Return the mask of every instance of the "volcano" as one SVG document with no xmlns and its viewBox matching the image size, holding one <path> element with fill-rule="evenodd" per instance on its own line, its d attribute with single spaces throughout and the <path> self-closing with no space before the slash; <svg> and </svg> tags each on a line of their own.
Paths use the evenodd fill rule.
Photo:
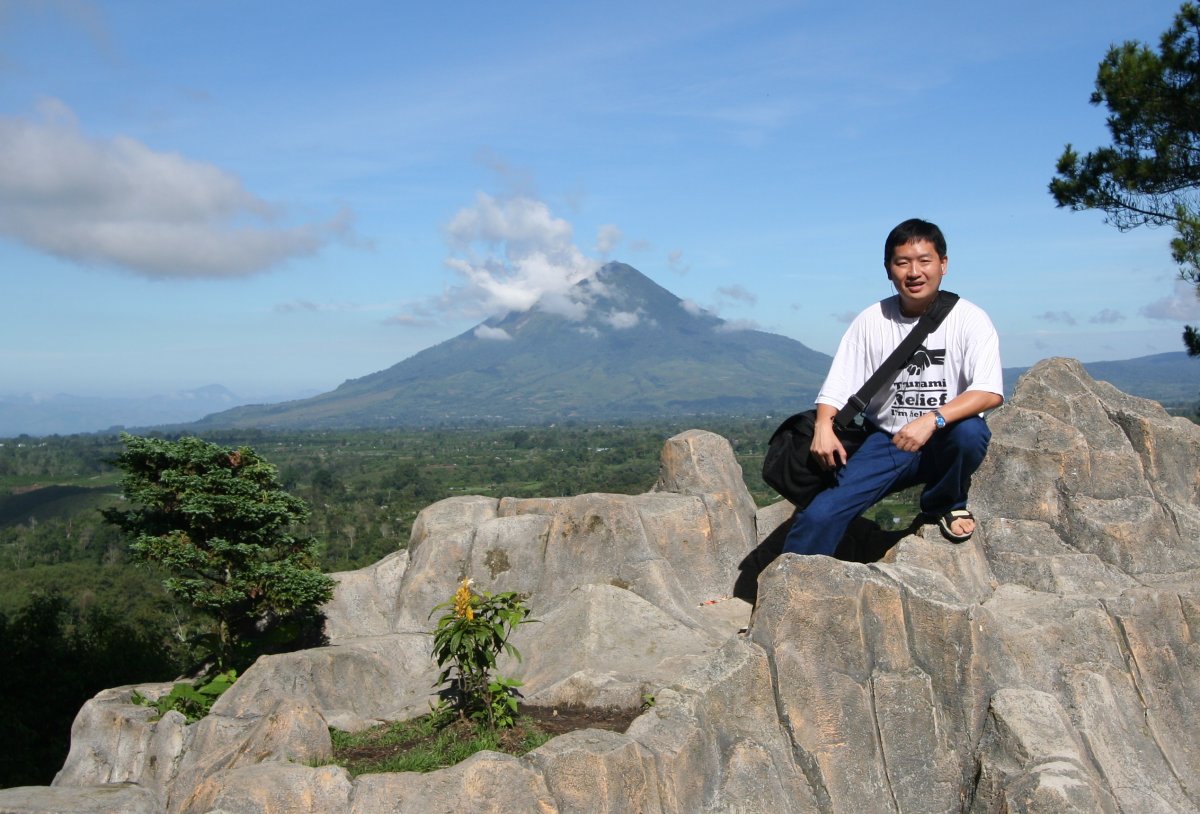
<svg viewBox="0 0 1200 814">
<path fill-rule="evenodd" d="M 281 404 L 244 406 L 209 416 L 191 426 L 208 428 L 333 429 L 470 425 L 476 423 L 530 424 L 569 420 L 634 420 L 696 415 L 749 415 L 797 411 L 811 406 L 831 358 L 789 338 L 757 330 L 743 330 L 685 302 L 627 264 L 609 263 L 573 288 L 563 300 L 492 318 L 461 334 L 376 373 L 347 381 L 329 393 Z"/>
</svg>

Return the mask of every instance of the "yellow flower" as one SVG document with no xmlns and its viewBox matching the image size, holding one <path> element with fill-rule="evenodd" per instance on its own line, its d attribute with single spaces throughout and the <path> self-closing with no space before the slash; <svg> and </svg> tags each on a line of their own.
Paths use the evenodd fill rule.
<svg viewBox="0 0 1200 814">
<path fill-rule="evenodd" d="M 464 577 L 455 593 L 454 598 L 454 612 L 457 617 L 462 618 L 469 621 L 473 620 L 474 614 L 473 606 L 472 602 L 473 594 L 470 587 L 473 583 L 473 580 Z"/>
</svg>

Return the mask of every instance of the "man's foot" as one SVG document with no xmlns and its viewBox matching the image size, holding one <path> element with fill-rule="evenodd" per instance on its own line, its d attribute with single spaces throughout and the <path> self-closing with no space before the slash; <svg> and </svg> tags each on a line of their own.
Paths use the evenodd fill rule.
<svg viewBox="0 0 1200 814">
<path fill-rule="evenodd" d="M 965 509 L 954 509 L 938 518 L 938 526 L 945 538 L 954 543 L 963 543 L 970 539 L 974 532 L 976 527 L 975 519 L 970 511 Z"/>
</svg>

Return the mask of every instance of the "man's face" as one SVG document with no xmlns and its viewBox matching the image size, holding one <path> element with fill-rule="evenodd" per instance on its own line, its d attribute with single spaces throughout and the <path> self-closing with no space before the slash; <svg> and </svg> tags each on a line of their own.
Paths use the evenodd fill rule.
<svg viewBox="0 0 1200 814">
<path fill-rule="evenodd" d="M 886 267 L 888 274 L 900 296 L 902 312 L 907 316 L 917 316 L 924 313 L 936 296 L 947 267 L 948 258 L 939 256 L 933 244 L 926 240 L 918 240 L 897 247 Z"/>
</svg>

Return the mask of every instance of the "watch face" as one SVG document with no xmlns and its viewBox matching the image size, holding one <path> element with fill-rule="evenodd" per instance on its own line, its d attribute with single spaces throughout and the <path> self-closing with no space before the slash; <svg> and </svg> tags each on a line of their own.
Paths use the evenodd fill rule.
<svg viewBox="0 0 1200 814">
<path fill-rule="evenodd" d="M 937 428 L 944 428 L 946 423 L 944 418 L 940 413 L 935 415 L 935 423 Z"/>
</svg>

